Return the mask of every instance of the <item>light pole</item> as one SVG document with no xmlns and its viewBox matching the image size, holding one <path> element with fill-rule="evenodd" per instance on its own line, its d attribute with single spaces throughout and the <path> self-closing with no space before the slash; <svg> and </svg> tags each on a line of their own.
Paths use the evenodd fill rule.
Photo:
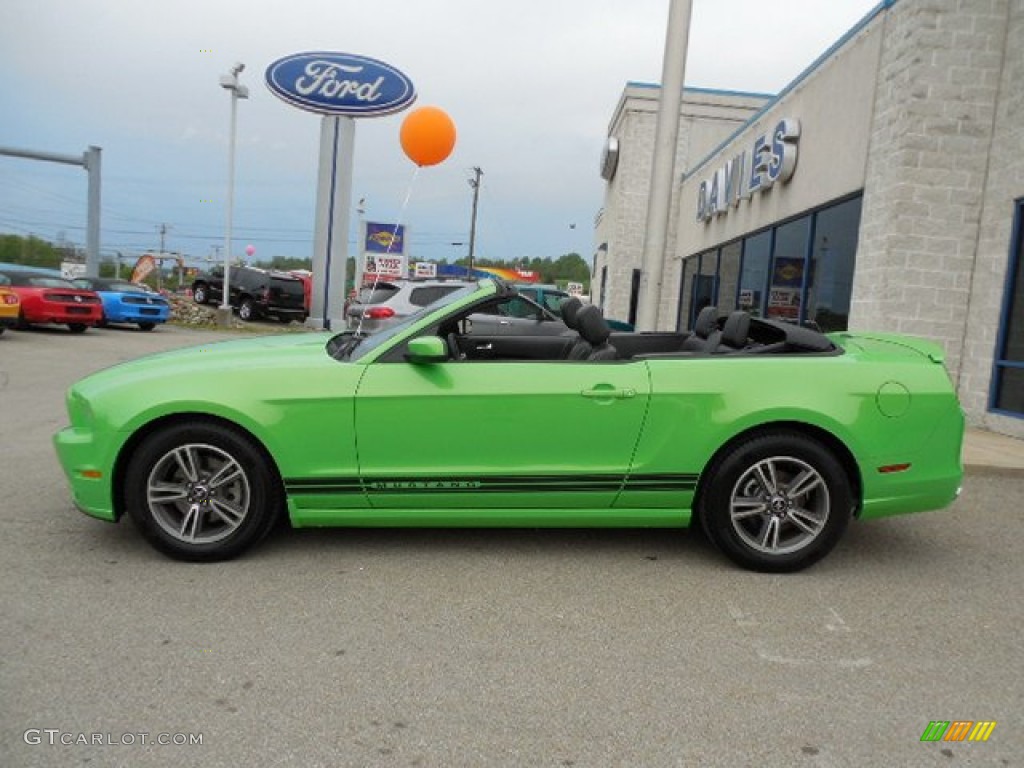
<svg viewBox="0 0 1024 768">
<path fill-rule="evenodd" d="M 482 170 L 478 167 L 473 167 L 474 178 L 469 180 L 469 184 L 473 190 L 473 195 L 471 217 L 471 224 L 469 240 L 468 271 L 468 277 L 471 281 L 473 274 L 475 250 L 476 228 L 479 193 L 480 181 L 483 174 Z"/>
<path fill-rule="evenodd" d="M 230 325 L 231 314 L 230 299 L 230 266 L 232 242 L 235 150 L 237 111 L 237 100 L 248 98 L 248 87 L 239 84 L 238 77 L 245 65 L 239 61 L 231 69 L 229 74 L 220 76 L 220 85 L 231 92 L 227 197 L 226 208 L 226 219 L 223 287 L 221 304 L 218 310 L 218 324 L 225 326 Z"/>
</svg>

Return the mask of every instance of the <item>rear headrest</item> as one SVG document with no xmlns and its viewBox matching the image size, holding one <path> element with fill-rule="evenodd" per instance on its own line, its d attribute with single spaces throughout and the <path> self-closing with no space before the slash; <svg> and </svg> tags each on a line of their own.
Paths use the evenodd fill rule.
<svg viewBox="0 0 1024 768">
<path fill-rule="evenodd" d="M 717 330 L 718 316 L 718 311 L 716 306 L 709 306 L 702 309 L 699 314 L 694 325 L 694 333 L 700 338 L 706 339 L 713 332 Z"/>
<path fill-rule="evenodd" d="M 577 315 L 583 304 L 579 297 L 571 296 L 561 300 L 559 305 L 563 321 L 568 328 L 578 331 Z"/>
<path fill-rule="evenodd" d="M 591 303 L 580 308 L 576 315 L 576 321 L 578 325 L 578 330 L 582 338 L 594 347 L 604 344 L 610 336 L 611 330 L 604 318 L 600 308 Z"/>
<path fill-rule="evenodd" d="M 751 321 L 750 315 L 746 312 L 742 311 L 735 311 L 730 313 L 725 322 L 722 332 L 720 343 L 727 346 L 737 349 L 741 349 L 747 345 Z"/>
</svg>

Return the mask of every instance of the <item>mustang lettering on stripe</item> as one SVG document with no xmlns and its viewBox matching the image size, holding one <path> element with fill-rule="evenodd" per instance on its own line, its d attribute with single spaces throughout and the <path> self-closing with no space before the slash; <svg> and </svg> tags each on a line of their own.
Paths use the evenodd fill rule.
<svg viewBox="0 0 1024 768">
<path fill-rule="evenodd" d="M 655 491 L 694 491 L 699 477 L 695 474 L 648 474 L 624 476 L 620 474 L 580 474 L 576 475 L 522 475 L 459 477 L 362 477 L 285 478 L 286 491 L 290 495 L 328 494 L 335 495 L 347 494 L 461 492 L 484 493 L 588 492 L 603 492 L 620 490 L 632 492 Z"/>
</svg>

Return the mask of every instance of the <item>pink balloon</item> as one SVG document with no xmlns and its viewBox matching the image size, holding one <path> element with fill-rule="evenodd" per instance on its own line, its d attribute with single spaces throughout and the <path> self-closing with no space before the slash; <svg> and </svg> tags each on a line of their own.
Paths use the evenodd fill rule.
<svg viewBox="0 0 1024 768">
<path fill-rule="evenodd" d="M 251 257 L 255 252 L 256 250 L 254 246 L 250 244 L 246 246 L 245 251 L 246 254 Z"/>
</svg>

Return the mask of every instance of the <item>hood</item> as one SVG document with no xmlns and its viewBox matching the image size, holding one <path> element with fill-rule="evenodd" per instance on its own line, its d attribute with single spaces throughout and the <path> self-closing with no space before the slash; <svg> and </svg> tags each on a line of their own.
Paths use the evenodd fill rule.
<svg viewBox="0 0 1024 768">
<path fill-rule="evenodd" d="M 88 376 L 77 383 L 74 389 L 87 396 L 108 390 L 136 386 L 146 381 L 157 380 L 164 384 L 173 379 L 210 379 L 226 371 L 292 369 L 325 361 L 340 365 L 337 361 L 331 360 L 325 350 L 326 343 L 334 334 L 326 332 L 285 334 L 216 342 L 153 354 L 113 366 Z"/>
</svg>

